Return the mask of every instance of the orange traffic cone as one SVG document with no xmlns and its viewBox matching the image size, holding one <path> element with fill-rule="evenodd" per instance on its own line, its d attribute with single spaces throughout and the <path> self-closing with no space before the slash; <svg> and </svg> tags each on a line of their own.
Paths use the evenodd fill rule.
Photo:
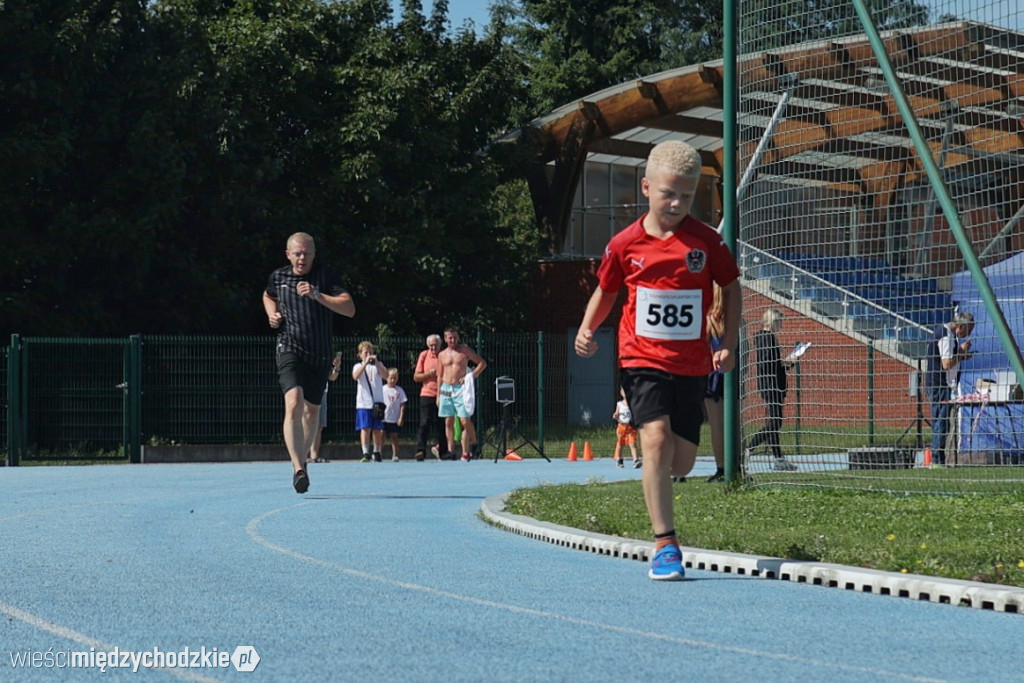
<svg viewBox="0 0 1024 683">
<path fill-rule="evenodd" d="M 569 452 L 567 458 L 568 461 L 573 462 L 577 461 L 578 457 L 577 445 L 573 442 L 570 447 Z"/>
<path fill-rule="evenodd" d="M 584 445 L 583 456 L 582 460 L 587 461 L 592 461 L 594 458 L 590 443 L 586 441 Z"/>
<path fill-rule="evenodd" d="M 922 466 L 927 468 L 931 466 L 933 461 L 932 452 L 930 448 L 925 448 L 923 455 L 923 459 Z"/>
<path fill-rule="evenodd" d="M 511 449 L 508 449 L 506 453 L 505 460 L 510 461 L 521 461 L 522 457 L 518 453 Z"/>
</svg>

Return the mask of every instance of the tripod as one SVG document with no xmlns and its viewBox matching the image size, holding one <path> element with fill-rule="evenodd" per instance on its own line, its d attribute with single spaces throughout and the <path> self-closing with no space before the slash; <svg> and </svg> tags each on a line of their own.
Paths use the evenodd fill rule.
<svg viewBox="0 0 1024 683">
<path fill-rule="evenodd" d="M 503 403 L 500 421 L 489 431 L 488 443 L 496 448 L 494 462 L 496 463 L 499 457 L 506 454 L 510 450 L 508 446 L 508 438 L 511 433 L 513 437 L 522 440 L 516 445 L 511 447 L 511 450 L 515 450 L 525 445 L 529 445 L 542 457 L 549 462 L 551 462 L 542 449 L 535 444 L 524 435 L 519 428 L 516 420 L 512 418 L 510 413 L 511 403 Z"/>
</svg>

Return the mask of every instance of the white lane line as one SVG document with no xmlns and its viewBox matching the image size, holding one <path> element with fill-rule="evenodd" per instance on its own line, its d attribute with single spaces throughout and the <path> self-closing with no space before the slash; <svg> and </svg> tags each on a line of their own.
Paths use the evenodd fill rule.
<svg viewBox="0 0 1024 683">
<path fill-rule="evenodd" d="M 56 624 L 13 606 L 0 602 L 0 612 L 36 628 L 87 647 L 93 648 L 97 651 L 109 652 L 114 650 L 115 646 L 90 637 L 67 627 Z M 197 683 L 219 683 L 220 679 L 207 677 L 187 669 L 160 668 L 156 669 L 181 679 Z M 120 668 L 108 667 L 107 673 L 120 671 Z M 124 652 L 123 648 L 119 649 Z"/>
<path fill-rule="evenodd" d="M 691 647 L 802 664 L 827 669 L 919 682 L 938 683 L 945 680 L 918 676 L 867 667 L 862 667 L 789 655 L 684 638 L 597 622 L 561 614 L 503 603 L 455 593 L 417 584 L 397 580 L 346 567 L 295 551 L 275 543 L 260 534 L 259 527 L 262 522 L 280 512 L 308 504 L 307 503 L 274 509 L 252 519 L 246 526 L 246 533 L 256 543 L 274 551 L 305 563 L 314 565 L 350 576 L 425 594 L 518 614 L 532 616 L 620 634 L 668 642 Z"/>
</svg>

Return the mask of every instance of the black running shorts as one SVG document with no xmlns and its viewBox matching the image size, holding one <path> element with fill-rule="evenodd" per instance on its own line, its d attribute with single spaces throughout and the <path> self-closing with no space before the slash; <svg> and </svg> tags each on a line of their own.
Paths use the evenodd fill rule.
<svg viewBox="0 0 1024 683">
<path fill-rule="evenodd" d="M 302 388 L 304 400 L 308 403 L 319 406 L 326 388 L 330 371 L 330 366 L 323 368 L 314 368 L 296 354 L 291 352 L 282 352 L 277 355 L 277 364 L 279 375 L 279 383 L 283 394 L 296 387 Z"/>
<path fill-rule="evenodd" d="M 620 383 L 624 391 L 636 425 L 641 426 L 646 422 L 666 415 L 670 417 L 672 432 L 693 444 L 699 445 L 703 413 L 702 408 L 707 388 L 707 377 L 703 375 L 694 377 L 674 375 L 664 371 L 650 368 L 623 368 L 620 372 Z"/>
</svg>

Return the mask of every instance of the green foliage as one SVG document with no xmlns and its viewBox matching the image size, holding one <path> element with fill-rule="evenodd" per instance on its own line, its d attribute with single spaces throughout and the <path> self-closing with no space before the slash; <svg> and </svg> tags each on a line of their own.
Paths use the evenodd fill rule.
<svg viewBox="0 0 1024 683">
<path fill-rule="evenodd" d="M 430 19 L 423 18 L 417 2 L 407 2 L 396 24 L 387 0 L 326 3 L 313 0 L 222 2 L 211 0 L 132 2 L 72 0 L 65 2 L 7 2 L 0 6 L 0 94 L 7 114 L 0 125 L 0 220 L 9 236 L 0 267 L 0 334 L 267 333 L 258 296 L 271 269 L 283 264 L 284 239 L 298 229 L 317 236 L 321 261 L 338 267 L 357 299 L 357 328 L 370 331 L 383 322 L 399 333 L 451 322 L 513 328 L 522 323 L 528 242 L 519 239 L 532 218 L 528 213 L 503 215 L 496 165 L 484 154 L 487 142 L 510 125 L 510 111 L 526 97 L 519 64 L 499 30 L 480 40 L 472 31 L 446 32 L 446 4 L 435 4 Z"/>
<path fill-rule="evenodd" d="M 807 41 L 832 39 L 864 32 L 853 3 L 837 0 L 816 1 L 808 0 L 747 0 L 744 4 L 741 38 L 746 52 L 775 49 Z M 922 25 L 927 22 L 930 11 L 928 5 L 906 0 L 868 0 L 867 4 L 879 32 Z"/>
<path fill-rule="evenodd" d="M 140 187 L 139 180 L 151 174 L 153 164 L 136 142 L 152 131 L 144 114 L 152 89 L 145 77 L 151 67 L 160 67 L 147 59 L 139 31 L 145 16 L 140 2 L 57 1 L 7 2 L 0 6 L 0 98 L 5 113 L 0 124 L 0 223 L 5 229 L 5 252 L 0 258 L 0 319 L 8 332 L 15 321 L 46 335 L 73 326 L 83 329 L 111 322 L 115 309 L 143 283 L 135 249 L 150 242 L 163 208 L 157 187 Z M 95 285 L 82 288 L 87 279 Z"/>
<path fill-rule="evenodd" d="M 596 91 L 650 74 L 720 57 L 723 37 L 722 3 L 703 0 L 503 0 L 495 4 L 493 13 L 509 22 L 513 42 L 529 69 L 530 86 L 539 113 L 544 113 Z M 814 2 L 807 0 L 747 0 L 742 7 L 741 40 L 744 52 L 753 53 L 811 40 L 831 39 L 863 31 L 852 4 L 838 1 Z M 869 0 L 868 5 L 880 31 L 922 25 L 928 21 L 929 6 L 910 0 Z"/>
<path fill-rule="evenodd" d="M 0 335 L 267 334 L 259 294 L 271 269 L 282 264 L 286 235 L 303 229 L 318 238 L 320 260 L 338 267 L 356 298 L 358 315 L 345 331 L 371 331 L 383 323 L 396 333 L 416 333 L 451 321 L 465 328 L 520 329 L 526 317 L 532 261 L 540 250 L 530 203 L 518 161 L 493 156 L 487 146 L 498 134 L 585 94 L 647 74 L 717 56 L 721 35 L 721 6 L 701 0 L 508 0 L 496 3 L 484 37 L 466 28 L 449 29 L 446 2 L 435 2 L 428 17 L 418 0 L 405 0 L 396 19 L 389 0 L 156 0 L 7 0 L 0 4 L 0 214 L 6 244 L 0 259 Z M 856 28 L 847 5 L 794 3 L 757 10 L 745 30 L 750 40 L 767 48 L 798 40 L 831 37 Z M 874 0 L 881 29 L 922 23 L 928 11 L 915 3 Z"/>
<path fill-rule="evenodd" d="M 513 43 L 530 69 L 531 90 L 539 111 L 543 113 L 598 90 L 649 74 L 720 56 L 721 38 L 721 4 L 696 0 L 509 0 L 496 4 L 495 13 L 510 20 Z"/>
</svg>

